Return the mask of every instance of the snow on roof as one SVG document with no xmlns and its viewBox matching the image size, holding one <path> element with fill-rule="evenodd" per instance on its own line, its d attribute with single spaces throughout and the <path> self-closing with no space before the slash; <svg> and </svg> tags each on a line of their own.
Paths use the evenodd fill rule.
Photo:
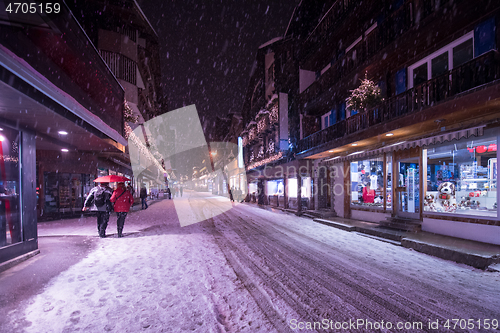
<svg viewBox="0 0 500 333">
<path fill-rule="evenodd" d="M 277 37 L 275 38 L 274 38 L 265 43 L 260 46 L 259 45 L 259 49 L 263 48 L 276 42 L 284 38 L 282 37 Z"/>
</svg>

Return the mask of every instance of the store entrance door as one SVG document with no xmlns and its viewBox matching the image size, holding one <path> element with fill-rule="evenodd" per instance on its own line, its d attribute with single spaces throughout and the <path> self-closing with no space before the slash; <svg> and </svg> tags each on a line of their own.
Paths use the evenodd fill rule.
<svg viewBox="0 0 500 333">
<path fill-rule="evenodd" d="M 396 173 L 397 179 L 395 179 L 397 185 L 396 189 L 397 201 L 398 205 L 397 206 L 396 215 L 400 217 L 416 219 L 420 219 L 420 167 L 419 158 L 409 158 L 411 159 L 400 160 L 397 164 L 398 168 L 398 172 Z"/>
</svg>

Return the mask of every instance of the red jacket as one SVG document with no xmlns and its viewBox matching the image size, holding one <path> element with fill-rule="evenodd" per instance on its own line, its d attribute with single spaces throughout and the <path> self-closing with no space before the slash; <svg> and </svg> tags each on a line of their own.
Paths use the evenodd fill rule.
<svg viewBox="0 0 500 333">
<path fill-rule="evenodd" d="M 114 211 L 117 212 L 129 212 L 130 209 L 134 202 L 134 198 L 133 198 L 132 194 L 123 187 L 118 187 L 113 193 L 113 194 L 110 200 L 114 205 Z"/>
</svg>

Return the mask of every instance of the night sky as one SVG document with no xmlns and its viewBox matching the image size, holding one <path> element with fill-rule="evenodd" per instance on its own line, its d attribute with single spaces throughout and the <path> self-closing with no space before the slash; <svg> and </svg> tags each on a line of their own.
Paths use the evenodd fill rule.
<svg viewBox="0 0 500 333">
<path fill-rule="evenodd" d="M 255 59 L 256 51 L 260 45 L 278 36 L 283 36 L 296 3 L 294 0 L 282 1 L 243 0 L 239 1 L 181 1 L 142 0 L 138 2 L 152 25 L 158 34 L 160 43 L 160 57 L 162 72 L 163 92 L 168 100 L 168 110 L 173 110 L 186 105 L 195 104 L 205 126 L 210 130 L 216 115 L 224 115 L 230 112 L 241 112 L 247 85 Z"/>
</svg>

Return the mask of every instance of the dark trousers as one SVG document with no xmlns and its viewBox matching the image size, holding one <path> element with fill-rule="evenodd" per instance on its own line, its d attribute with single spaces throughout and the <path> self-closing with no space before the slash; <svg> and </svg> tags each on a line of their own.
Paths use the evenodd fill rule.
<svg viewBox="0 0 500 333">
<path fill-rule="evenodd" d="M 148 207 L 146 198 L 141 198 L 142 209 L 146 208 L 147 209 Z"/>
<path fill-rule="evenodd" d="M 109 220 L 110 213 L 106 211 L 98 211 L 97 214 L 97 226 L 100 238 L 101 237 L 105 237 L 105 233 Z"/>
<path fill-rule="evenodd" d="M 118 237 L 122 237 L 122 233 L 125 221 L 127 214 L 127 212 L 117 212 L 117 225 Z"/>
</svg>

